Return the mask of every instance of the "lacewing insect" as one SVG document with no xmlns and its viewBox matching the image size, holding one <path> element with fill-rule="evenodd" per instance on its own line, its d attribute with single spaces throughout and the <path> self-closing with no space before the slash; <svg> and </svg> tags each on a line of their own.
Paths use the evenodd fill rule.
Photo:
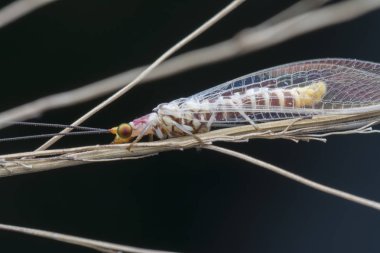
<svg viewBox="0 0 380 253">
<path fill-rule="evenodd" d="M 136 119 L 128 123 L 124 123 L 109 130 L 116 135 L 113 143 L 126 143 L 135 138 L 134 143 L 146 135 L 155 136 L 160 139 L 168 138 L 206 132 L 215 127 L 228 127 L 243 124 L 254 124 L 261 122 L 328 114 L 351 114 L 380 110 L 380 64 L 364 61 L 348 59 L 329 58 L 297 62 L 275 67 L 252 73 L 222 84 L 186 98 L 181 98 L 168 103 L 159 104 L 151 113 Z"/>
<path fill-rule="evenodd" d="M 69 127 L 81 131 L 62 134 L 48 134 L 0 139 L 2 141 L 47 137 L 58 135 L 73 135 L 107 133 L 111 133 L 116 136 L 113 143 L 126 143 L 132 140 L 136 142 L 146 135 L 153 136 L 162 139 L 207 132 L 216 127 L 229 127 L 244 124 L 254 124 L 261 122 L 304 117 L 308 116 L 328 114 L 352 114 L 380 110 L 380 64 L 364 61 L 348 59 L 336 59 L 332 58 L 303 61 L 287 64 L 252 73 L 214 87 L 189 97 L 158 105 L 152 112 L 128 123 L 123 123 L 108 130 L 99 128 L 77 127 L 55 124 L 16 122 L 16 124 L 27 125 L 58 127 Z"/>
</svg>

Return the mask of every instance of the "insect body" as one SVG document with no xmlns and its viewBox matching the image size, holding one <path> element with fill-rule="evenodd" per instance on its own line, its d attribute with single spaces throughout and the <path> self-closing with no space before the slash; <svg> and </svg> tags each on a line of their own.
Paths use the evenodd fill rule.
<svg viewBox="0 0 380 253">
<path fill-rule="evenodd" d="M 380 64 L 356 60 L 344 59 L 321 59 L 292 63 L 272 68 L 250 74 L 217 86 L 189 97 L 175 100 L 169 103 L 161 104 L 154 109 L 152 113 L 110 129 L 116 136 L 114 143 L 121 143 L 128 142 L 134 137 L 136 142 L 145 135 L 154 135 L 161 139 L 206 132 L 215 127 L 227 127 L 242 124 L 252 124 L 269 121 L 324 114 L 346 114 L 380 110 Z"/>
</svg>

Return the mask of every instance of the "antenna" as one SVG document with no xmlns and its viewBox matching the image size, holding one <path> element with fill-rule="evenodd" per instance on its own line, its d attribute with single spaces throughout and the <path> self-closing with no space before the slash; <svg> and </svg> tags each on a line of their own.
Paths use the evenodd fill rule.
<svg viewBox="0 0 380 253">
<path fill-rule="evenodd" d="M 113 134 L 107 129 L 97 128 L 78 126 L 73 126 L 62 124 L 43 123 L 37 122 L 9 122 L 13 125 L 20 125 L 29 126 L 40 127 L 61 128 L 70 128 L 80 130 L 82 130 L 77 132 L 61 133 L 57 133 L 43 134 L 24 136 L 14 137 L 4 138 L 0 138 L 0 142 L 7 142 L 32 139 L 46 138 L 56 136 L 82 135 L 101 134 L 106 134 L 104 133 Z"/>
<path fill-rule="evenodd" d="M 59 135 L 60 136 L 79 135 L 83 135 L 100 134 L 104 134 L 106 133 L 111 134 L 111 132 L 109 130 L 105 129 L 103 130 L 99 130 L 93 131 L 95 130 L 89 131 L 72 132 L 68 133 L 58 133 L 44 134 L 25 136 L 16 137 L 2 138 L 1 137 L 0 142 L 6 142 L 22 140 L 33 139 L 44 138 L 51 137 Z"/>
<path fill-rule="evenodd" d="M 15 125 L 29 126 L 40 127 L 60 128 L 69 128 L 81 130 L 105 130 L 107 129 L 97 128 L 88 127 L 80 126 L 74 126 L 62 124 L 43 123 L 37 122 L 20 122 L 14 121 L 16 122 L 9 122 L 10 124 Z"/>
</svg>

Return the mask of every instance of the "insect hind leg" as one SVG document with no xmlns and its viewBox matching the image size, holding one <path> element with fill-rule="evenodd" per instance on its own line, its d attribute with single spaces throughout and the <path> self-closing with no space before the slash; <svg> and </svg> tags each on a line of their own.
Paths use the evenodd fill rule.
<svg viewBox="0 0 380 253">
<path fill-rule="evenodd" d="M 301 116 L 297 118 L 296 118 L 282 131 L 281 132 L 282 134 L 288 132 L 290 129 L 291 128 L 298 122 L 306 119 L 312 119 L 313 115 L 305 115 Z"/>
<path fill-rule="evenodd" d="M 253 126 L 255 130 L 258 130 L 259 129 L 256 123 L 244 112 L 240 110 L 240 111 L 237 112 L 244 118 Z"/>
<path fill-rule="evenodd" d="M 257 130 L 259 129 L 256 123 L 242 110 L 238 107 L 239 102 L 239 98 L 235 99 L 231 99 L 230 106 L 231 104 L 232 108 L 236 110 L 236 112 L 237 112 L 254 127 L 255 130 Z M 237 104 L 234 103 L 236 102 Z"/>
</svg>

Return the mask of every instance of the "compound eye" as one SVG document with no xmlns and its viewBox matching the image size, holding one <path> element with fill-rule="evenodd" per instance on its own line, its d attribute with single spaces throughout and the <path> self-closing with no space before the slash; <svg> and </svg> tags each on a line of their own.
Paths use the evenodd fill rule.
<svg viewBox="0 0 380 253">
<path fill-rule="evenodd" d="M 120 124 L 117 129 L 117 135 L 121 138 L 125 139 L 130 137 L 132 134 L 132 127 L 127 123 L 122 123 L 124 124 Z"/>
</svg>

